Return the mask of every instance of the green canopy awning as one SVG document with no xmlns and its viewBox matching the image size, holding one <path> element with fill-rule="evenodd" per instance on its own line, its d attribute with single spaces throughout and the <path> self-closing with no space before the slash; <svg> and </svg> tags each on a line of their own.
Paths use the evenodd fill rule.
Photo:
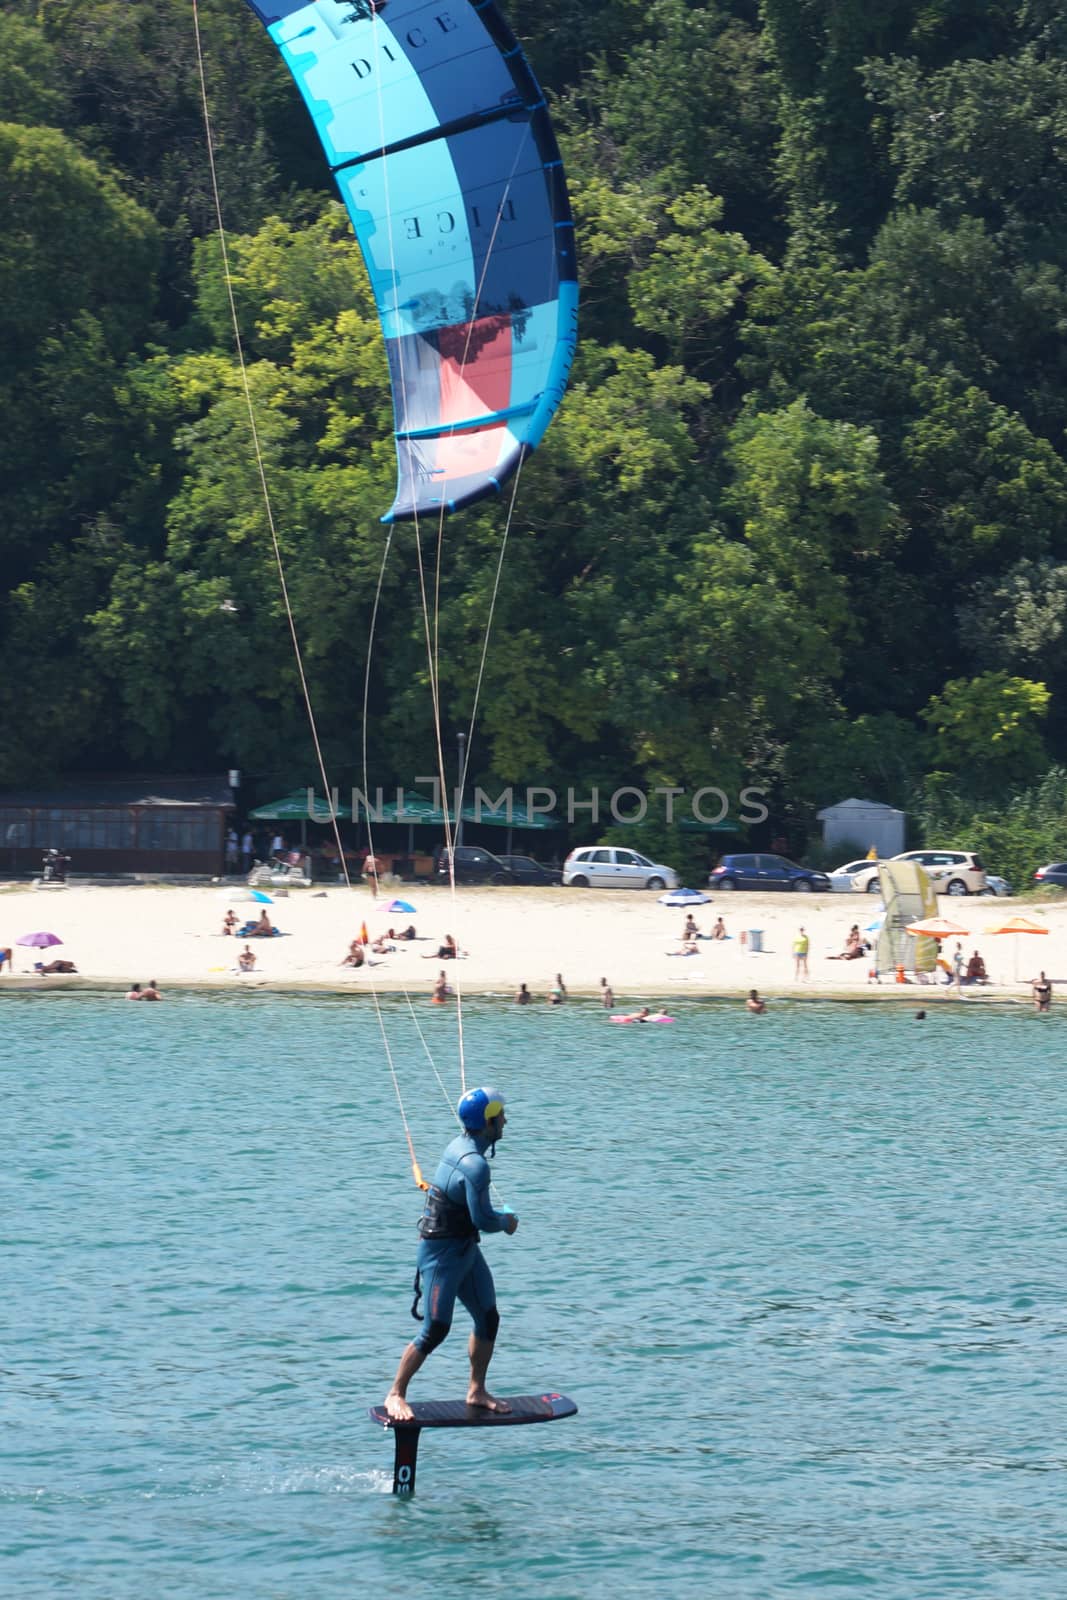
<svg viewBox="0 0 1067 1600">
<path fill-rule="evenodd" d="M 514 829 L 547 830 L 561 828 L 563 823 L 549 815 L 538 812 L 531 813 L 524 805 L 513 801 L 509 809 L 506 805 L 494 811 L 484 804 L 479 807 L 472 805 L 464 807 L 462 814 L 465 820 L 481 825 Z"/>
<path fill-rule="evenodd" d="M 313 795 L 309 807 L 309 797 L 307 789 L 298 789 L 283 798 L 256 808 L 249 813 L 252 820 L 275 821 L 309 821 L 329 824 L 333 819 L 333 812 L 328 803 Z"/>
<path fill-rule="evenodd" d="M 444 811 L 425 796 L 413 791 L 405 791 L 402 806 L 395 803 L 383 804 L 378 815 L 378 820 L 383 823 L 395 823 L 413 825 L 433 824 L 442 825 L 447 821 L 454 822 L 455 818 L 450 814 L 447 818 Z"/>
</svg>

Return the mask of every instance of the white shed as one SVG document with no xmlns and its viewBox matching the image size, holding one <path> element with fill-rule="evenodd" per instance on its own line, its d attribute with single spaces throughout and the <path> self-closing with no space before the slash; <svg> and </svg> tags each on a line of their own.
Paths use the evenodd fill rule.
<svg viewBox="0 0 1067 1600">
<path fill-rule="evenodd" d="M 822 823 L 824 845 L 831 849 L 840 844 L 860 847 L 864 850 L 874 848 L 882 860 L 903 852 L 905 845 L 905 813 L 884 804 L 851 798 L 817 812 L 817 818 Z"/>
</svg>

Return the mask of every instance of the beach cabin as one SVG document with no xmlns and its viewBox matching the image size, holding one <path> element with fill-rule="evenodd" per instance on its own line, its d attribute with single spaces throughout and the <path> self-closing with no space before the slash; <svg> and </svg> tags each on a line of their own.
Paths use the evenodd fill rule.
<svg viewBox="0 0 1067 1600">
<path fill-rule="evenodd" d="M 847 853 L 854 853 L 857 848 L 864 853 L 873 847 L 881 859 L 891 858 L 904 850 L 906 813 L 884 804 L 856 798 L 850 798 L 817 812 L 817 818 L 822 824 L 824 845 L 830 851 L 842 846 Z"/>
<path fill-rule="evenodd" d="M 235 808 L 234 794 L 225 777 L 171 777 L 71 778 L 34 789 L 0 790 L 0 874 L 37 875 L 45 852 L 55 848 L 71 858 L 72 875 L 147 873 L 186 876 L 218 875 L 223 871 L 225 832 Z"/>
</svg>

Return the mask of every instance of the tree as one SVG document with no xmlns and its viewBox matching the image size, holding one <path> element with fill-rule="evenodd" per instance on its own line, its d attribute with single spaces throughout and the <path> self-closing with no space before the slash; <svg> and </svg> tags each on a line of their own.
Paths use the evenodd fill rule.
<svg viewBox="0 0 1067 1600">
<path fill-rule="evenodd" d="M 936 757 L 940 770 L 955 778 L 963 777 L 974 790 L 1036 777 L 1049 763 L 1037 726 L 1047 715 L 1050 696 L 1045 684 L 994 671 L 970 680 L 958 678 L 947 683 L 939 696 L 933 696 L 921 714 L 937 738 Z"/>
<path fill-rule="evenodd" d="M 0 428 L 6 443 L 0 468 L 0 550 L 9 584 L 26 577 L 56 539 L 74 537 L 109 502 L 125 472 L 123 461 L 130 438 L 123 416 L 120 393 L 126 359 L 148 329 L 154 296 L 158 238 L 152 219 L 66 137 L 50 129 L 0 123 L 0 202 L 6 222 L 0 239 L 0 343 L 5 355 L 0 377 Z"/>
</svg>

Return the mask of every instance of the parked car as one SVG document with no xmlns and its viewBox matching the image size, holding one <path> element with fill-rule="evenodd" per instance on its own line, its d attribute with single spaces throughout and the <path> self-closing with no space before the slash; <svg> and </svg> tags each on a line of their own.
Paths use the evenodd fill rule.
<svg viewBox="0 0 1067 1600">
<path fill-rule="evenodd" d="M 878 868 L 880 863 L 865 857 L 845 864 L 829 873 L 829 883 L 834 892 L 853 892 L 876 891 L 879 886 Z"/>
<path fill-rule="evenodd" d="M 497 859 L 504 865 L 517 883 L 532 885 L 540 884 L 549 885 L 560 885 L 562 878 L 562 871 L 560 867 L 547 866 L 531 857 L 524 855 L 504 854 Z"/>
<path fill-rule="evenodd" d="M 644 888 L 661 891 L 668 888 L 678 888 L 680 879 L 671 867 L 655 863 L 634 850 L 602 845 L 584 847 L 571 851 L 563 865 L 562 884 L 577 887 L 601 887 Z"/>
<path fill-rule="evenodd" d="M 455 880 L 457 884 L 505 884 L 517 881 L 505 862 L 480 846 L 457 845 L 453 849 Z M 449 860 L 449 851 L 441 850 L 435 871 L 437 879 L 450 881 Z"/>
<path fill-rule="evenodd" d="M 913 850 L 896 855 L 892 860 L 917 862 L 928 870 L 938 893 L 957 896 L 983 893 L 987 886 L 987 875 L 981 858 L 974 852 L 946 850 Z"/>
<path fill-rule="evenodd" d="M 997 875 L 987 873 L 987 884 L 986 893 L 999 897 L 1010 897 L 1014 892 L 1010 882 Z"/>
<path fill-rule="evenodd" d="M 802 867 L 778 855 L 760 853 L 756 854 L 732 854 L 724 856 L 709 876 L 708 885 L 723 890 L 746 889 L 761 889 L 765 891 L 828 892 L 832 887 L 827 874 Z"/>
<path fill-rule="evenodd" d="M 1037 883 L 1059 887 L 1067 888 L 1067 862 L 1058 862 L 1039 868 L 1034 874 L 1034 878 Z"/>
</svg>

